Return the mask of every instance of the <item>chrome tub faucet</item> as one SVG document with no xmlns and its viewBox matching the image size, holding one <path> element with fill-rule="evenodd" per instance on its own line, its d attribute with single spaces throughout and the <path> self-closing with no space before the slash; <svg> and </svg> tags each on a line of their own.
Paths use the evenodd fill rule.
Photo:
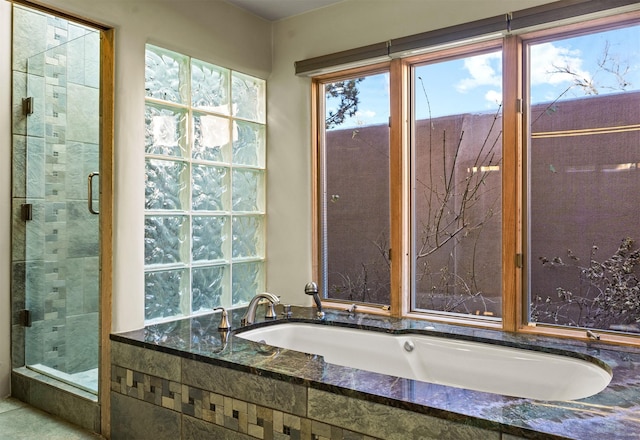
<svg viewBox="0 0 640 440">
<path fill-rule="evenodd" d="M 267 292 L 263 292 L 256 295 L 252 298 L 245 314 L 241 321 L 242 326 L 253 324 L 255 320 L 256 310 L 258 304 L 262 299 L 266 299 L 269 301 L 269 305 L 267 311 L 266 317 L 272 318 L 275 317 L 273 306 L 279 304 L 279 297 L 273 294 Z"/>
</svg>

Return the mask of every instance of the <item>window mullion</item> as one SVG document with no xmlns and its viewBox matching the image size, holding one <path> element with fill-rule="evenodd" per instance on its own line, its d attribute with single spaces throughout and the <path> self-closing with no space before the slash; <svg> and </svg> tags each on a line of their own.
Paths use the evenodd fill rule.
<svg viewBox="0 0 640 440">
<path fill-rule="evenodd" d="M 408 127 L 407 102 L 408 66 L 402 59 L 393 59 L 390 66 L 390 212 L 390 258 L 391 270 L 390 283 L 391 293 L 390 297 L 391 315 L 399 317 L 408 313 L 410 301 L 410 290 L 408 280 L 408 273 L 409 262 L 407 256 L 410 255 L 409 248 L 410 225 L 408 216 L 409 184 L 407 152 Z"/>
<path fill-rule="evenodd" d="M 521 195 L 522 187 L 519 177 L 521 173 L 522 127 L 522 67 L 522 45 L 519 37 L 510 35 L 504 38 L 503 47 L 503 129 L 502 214 L 502 265 L 503 329 L 509 331 L 515 331 L 522 322 L 520 310 L 522 309 L 522 270 L 517 263 L 517 254 L 522 253 L 521 220 L 519 216 L 522 199 Z"/>
</svg>

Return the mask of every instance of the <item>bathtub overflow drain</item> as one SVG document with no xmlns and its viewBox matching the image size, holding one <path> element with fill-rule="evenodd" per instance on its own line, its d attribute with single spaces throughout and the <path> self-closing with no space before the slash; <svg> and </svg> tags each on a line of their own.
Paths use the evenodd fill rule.
<svg viewBox="0 0 640 440">
<path fill-rule="evenodd" d="M 404 344 L 404 349 L 408 352 L 410 352 L 414 350 L 415 346 L 413 342 L 411 341 L 406 341 Z"/>
</svg>

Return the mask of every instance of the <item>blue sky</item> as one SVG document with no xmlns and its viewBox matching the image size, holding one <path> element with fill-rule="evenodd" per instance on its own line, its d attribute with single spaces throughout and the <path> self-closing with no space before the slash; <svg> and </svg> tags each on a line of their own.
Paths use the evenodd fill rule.
<svg viewBox="0 0 640 440">
<path fill-rule="evenodd" d="M 574 99 L 585 95 L 585 91 L 601 94 L 622 92 L 618 79 L 626 82 L 625 91 L 640 91 L 640 25 L 626 28 L 531 45 L 530 91 L 532 103 L 548 102 L 558 99 Z M 469 112 L 489 112 L 497 109 L 501 101 L 501 56 L 498 51 L 467 58 L 416 67 L 416 106 L 418 119 L 428 118 L 428 106 L 433 117 Z M 385 123 L 389 118 L 388 74 L 378 74 L 367 78 L 358 85 L 360 92 L 360 103 L 358 113 L 336 129 Z M 587 87 L 570 86 L 577 80 Z M 428 97 L 429 106 L 422 89 L 423 83 Z M 328 110 L 335 104 L 331 101 L 327 101 Z"/>
</svg>

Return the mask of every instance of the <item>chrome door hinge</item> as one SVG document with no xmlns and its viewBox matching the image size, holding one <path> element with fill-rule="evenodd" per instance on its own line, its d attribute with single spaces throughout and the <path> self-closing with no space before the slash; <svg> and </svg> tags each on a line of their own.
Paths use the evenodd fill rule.
<svg viewBox="0 0 640 440">
<path fill-rule="evenodd" d="M 30 311 L 27 309 L 23 309 L 18 311 L 18 317 L 20 325 L 24 326 L 25 327 L 31 327 L 32 323 L 32 319 Z"/>
<path fill-rule="evenodd" d="M 32 97 L 22 98 L 22 105 L 23 115 L 26 116 L 33 114 L 34 110 L 34 98 Z"/>
<path fill-rule="evenodd" d="M 22 217 L 23 221 L 29 221 L 33 220 L 33 206 L 31 203 L 21 204 L 22 213 Z"/>
<path fill-rule="evenodd" d="M 516 111 L 521 114 L 523 111 L 523 100 L 520 98 L 519 97 L 516 101 Z"/>
</svg>

